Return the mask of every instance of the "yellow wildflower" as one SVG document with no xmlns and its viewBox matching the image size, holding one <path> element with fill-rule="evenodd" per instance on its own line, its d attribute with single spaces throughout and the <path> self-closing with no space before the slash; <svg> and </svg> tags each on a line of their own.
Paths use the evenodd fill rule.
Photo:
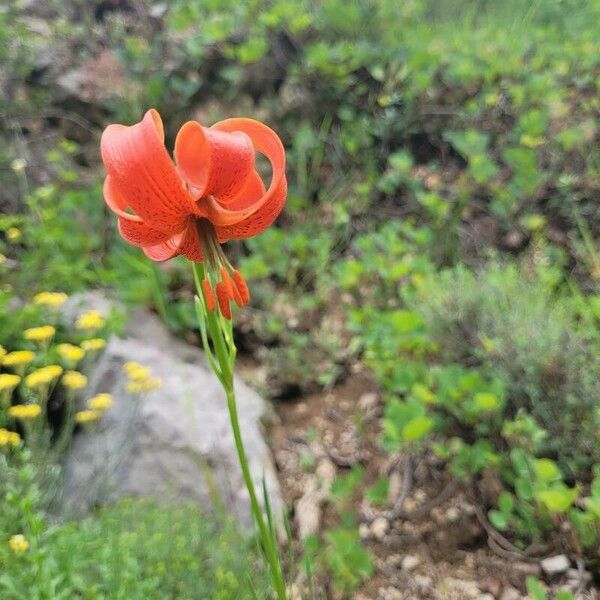
<svg viewBox="0 0 600 600">
<path fill-rule="evenodd" d="M 106 345 L 106 341 L 101 338 L 92 338 L 94 339 L 85 340 L 81 343 L 81 347 L 85 350 L 91 352 L 97 351 L 103 349 Z"/>
<path fill-rule="evenodd" d="M 134 381 L 140 381 L 148 379 L 150 377 L 150 373 L 148 369 L 139 363 L 132 361 L 124 363 L 123 368 L 129 378 Z"/>
<path fill-rule="evenodd" d="M 129 379 L 127 386 L 127 391 L 131 393 L 140 393 L 150 391 L 159 388 L 162 384 L 162 380 L 157 377 L 152 377 L 149 369 L 134 361 L 129 361 L 122 366 Z"/>
<path fill-rule="evenodd" d="M 12 417 L 17 419 L 26 420 L 33 419 L 39 416 L 41 412 L 41 407 L 36 404 L 30 404 L 26 405 L 16 405 L 9 407 L 8 414 Z"/>
<path fill-rule="evenodd" d="M 58 307 L 65 303 L 68 298 L 67 294 L 60 292 L 49 292 L 41 292 L 35 295 L 33 299 L 34 304 L 46 306 L 51 307 Z"/>
<path fill-rule="evenodd" d="M 100 415 L 97 411 L 91 410 L 84 410 L 78 411 L 75 415 L 75 421 L 80 424 L 88 423 L 97 420 Z"/>
<path fill-rule="evenodd" d="M 112 406 L 113 400 L 111 394 L 105 393 L 100 393 L 95 396 L 88 401 L 88 407 L 92 410 L 97 412 L 101 412 L 106 410 Z"/>
<path fill-rule="evenodd" d="M 20 367 L 25 366 L 31 362 L 35 356 L 33 352 L 28 350 L 22 350 L 20 351 L 14 351 L 9 353 L 4 356 L 2 363 L 4 366 L 11 367 Z"/>
<path fill-rule="evenodd" d="M 54 336 L 56 329 L 52 326 L 46 325 L 44 326 L 31 328 L 24 330 L 24 338 L 30 341 L 41 342 L 47 341 Z"/>
<path fill-rule="evenodd" d="M 0 346 L 0 364 L 2 364 L 3 360 L 7 353 L 6 349 L 1 345 Z"/>
<path fill-rule="evenodd" d="M 0 447 L 12 446 L 14 447 L 20 444 L 21 438 L 19 433 L 5 429 L 6 428 L 0 428 Z"/>
<path fill-rule="evenodd" d="M 76 328 L 83 330 L 97 330 L 102 328 L 105 324 L 105 320 L 99 312 L 95 310 L 91 310 L 86 312 L 79 316 L 76 322 Z"/>
<path fill-rule="evenodd" d="M 157 377 L 149 377 L 142 380 L 130 380 L 127 385 L 127 391 L 131 393 L 137 393 L 148 392 L 161 387 L 162 385 L 162 380 Z"/>
<path fill-rule="evenodd" d="M 26 538 L 21 534 L 16 534 L 18 535 L 13 535 L 10 539 L 8 543 L 11 550 L 16 554 L 24 553 L 29 549 L 30 545 Z"/>
<path fill-rule="evenodd" d="M 49 365 L 31 372 L 25 379 L 25 385 L 30 388 L 35 389 L 45 387 L 49 385 L 62 374 L 63 370 L 60 365 Z"/>
<path fill-rule="evenodd" d="M 12 392 L 15 388 L 21 381 L 21 377 L 14 374 L 2 373 L 0 376 L 0 392 L 8 391 Z"/>
<path fill-rule="evenodd" d="M 4 254 L 0 253 L 0 265 L 6 262 L 7 258 Z"/>
<path fill-rule="evenodd" d="M 61 343 L 56 346 L 59 353 L 63 358 L 73 364 L 77 364 L 85 355 L 85 350 L 78 346 L 68 343 Z"/>
<path fill-rule="evenodd" d="M 66 372 L 61 381 L 64 386 L 71 390 L 78 390 L 84 388 L 87 384 L 88 380 L 86 376 L 79 372 L 71 370 Z"/>
<path fill-rule="evenodd" d="M 16 227 L 11 227 L 6 230 L 6 236 L 9 241 L 18 241 L 21 237 L 22 235 L 21 230 Z"/>
</svg>

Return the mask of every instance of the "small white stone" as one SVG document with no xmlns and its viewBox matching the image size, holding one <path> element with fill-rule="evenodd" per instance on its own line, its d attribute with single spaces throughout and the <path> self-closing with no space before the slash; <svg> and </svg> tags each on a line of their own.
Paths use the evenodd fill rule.
<svg viewBox="0 0 600 600">
<path fill-rule="evenodd" d="M 414 555 L 406 555 L 403 559 L 401 565 L 402 570 L 407 571 L 411 571 L 421 564 L 421 560 L 418 556 Z"/>
<path fill-rule="evenodd" d="M 551 576 L 561 574 L 565 572 L 569 569 L 570 565 L 569 560 L 566 555 L 562 554 L 547 558 L 541 561 L 540 565 L 542 569 L 546 574 Z"/>
<path fill-rule="evenodd" d="M 372 392 L 368 392 L 361 395 L 358 401 L 358 406 L 362 412 L 367 412 L 375 407 L 377 404 L 378 397 L 376 393 Z"/>
<path fill-rule="evenodd" d="M 366 539 L 370 537 L 370 529 L 368 525 L 362 522 L 359 526 L 359 535 L 361 539 Z"/>
<path fill-rule="evenodd" d="M 431 577 L 424 575 L 415 574 L 413 577 L 413 580 L 417 587 L 423 590 L 429 589 L 433 585 L 433 581 Z"/>
<path fill-rule="evenodd" d="M 374 538 L 380 541 L 384 538 L 389 528 L 389 524 L 388 520 L 383 517 L 377 517 L 371 525 L 371 532 Z"/>
<path fill-rule="evenodd" d="M 509 587 L 505 587 L 499 600 L 521 600 L 522 596 L 518 590 L 511 586 L 507 586 Z"/>
<path fill-rule="evenodd" d="M 479 595 L 478 600 L 495 600 L 494 596 L 492 594 L 488 593 L 484 593 Z"/>
<path fill-rule="evenodd" d="M 446 511 L 445 516 L 445 521 L 449 523 L 453 523 L 457 522 L 460 518 L 460 512 L 458 508 L 454 507 L 451 507 Z"/>
<path fill-rule="evenodd" d="M 315 473 L 316 476 L 320 484 L 320 488 L 325 495 L 328 494 L 332 484 L 337 474 L 337 470 L 333 462 L 327 458 L 319 459 Z"/>
</svg>

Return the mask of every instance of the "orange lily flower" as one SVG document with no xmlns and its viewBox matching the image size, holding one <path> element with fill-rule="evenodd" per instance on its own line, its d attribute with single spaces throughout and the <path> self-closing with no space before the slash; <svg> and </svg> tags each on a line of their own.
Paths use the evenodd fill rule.
<svg viewBox="0 0 600 600">
<path fill-rule="evenodd" d="M 179 131 L 175 142 L 174 163 L 164 145 L 164 131 L 161 117 L 155 109 L 146 112 L 141 121 L 131 126 L 112 124 L 105 129 L 101 141 L 101 154 L 107 173 L 104 185 L 104 198 L 110 209 L 117 215 L 119 233 L 128 243 L 142 248 L 145 254 L 154 261 L 163 261 L 182 254 L 192 261 L 205 263 L 208 275 L 202 285 L 210 308 L 215 306 L 212 286 L 215 282 L 215 293 L 221 312 L 230 319 L 230 300 L 241 306 L 249 301 L 248 288 L 241 274 L 232 267 L 222 251 L 221 244 L 230 240 L 248 238 L 260 233 L 274 222 L 284 206 L 287 190 L 285 171 L 285 151 L 277 134 L 261 122 L 246 118 L 230 118 L 207 128 L 194 121 L 186 122 Z M 272 171 L 271 182 L 267 189 L 255 166 L 256 153 L 263 154 L 270 162 Z"/>
</svg>

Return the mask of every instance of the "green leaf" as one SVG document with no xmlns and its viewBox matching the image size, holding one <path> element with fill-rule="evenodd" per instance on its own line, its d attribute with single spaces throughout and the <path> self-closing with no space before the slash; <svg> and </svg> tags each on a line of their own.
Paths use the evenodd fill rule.
<svg viewBox="0 0 600 600">
<path fill-rule="evenodd" d="M 526 580 L 526 585 L 528 593 L 535 600 L 547 600 L 547 595 L 540 581 L 536 578 L 532 576 L 528 576 Z"/>
<path fill-rule="evenodd" d="M 561 590 L 556 593 L 554 600 L 574 600 L 574 596 L 571 591 L 565 590 Z"/>
<path fill-rule="evenodd" d="M 488 392 L 480 392 L 475 394 L 474 401 L 476 408 L 482 411 L 487 411 L 489 412 L 494 411 L 500 406 L 500 402 L 496 395 Z"/>
<path fill-rule="evenodd" d="M 389 485 L 389 477 L 382 477 L 377 480 L 377 482 L 368 488 L 365 493 L 365 497 L 370 503 L 378 506 L 385 505 L 388 499 Z"/>
<path fill-rule="evenodd" d="M 534 469 L 538 478 L 544 482 L 550 482 L 562 479 L 559 469 L 555 462 L 546 458 L 534 460 Z"/>
<path fill-rule="evenodd" d="M 498 530 L 503 531 L 508 528 L 508 519 L 507 515 L 502 512 L 495 510 L 490 510 L 488 513 L 488 517 L 491 524 Z"/>
<path fill-rule="evenodd" d="M 498 501 L 498 505 L 500 509 L 503 513 L 510 514 L 514 509 L 515 504 L 515 500 L 513 495 L 506 491 L 502 491 L 499 496 Z"/>
<path fill-rule="evenodd" d="M 402 438 L 406 441 L 417 441 L 423 439 L 429 432 L 432 428 L 434 423 L 430 417 L 422 416 L 411 420 L 408 424 L 405 425 L 401 432 Z"/>
<path fill-rule="evenodd" d="M 574 488 L 570 489 L 565 486 L 558 486 L 552 489 L 543 490 L 535 493 L 536 499 L 544 505 L 550 512 L 557 513 L 563 513 L 571 507 L 578 494 L 578 489 Z"/>
</svg>

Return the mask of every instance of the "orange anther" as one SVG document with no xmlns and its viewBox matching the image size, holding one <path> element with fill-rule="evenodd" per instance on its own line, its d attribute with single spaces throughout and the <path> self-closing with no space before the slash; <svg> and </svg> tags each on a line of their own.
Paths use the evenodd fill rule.
<svg viewBox="0 0 600 600">
<path fill-rule="evenodd" d="M 225 267 L 223 265 L 220 270 L 221 277 L 222 281 L 226 288 L 228 294 L 230 298 L 234 298 L 233 289 L 233 284 Z"/>
<path fill-rule="evenodd" d="M 215 299 L 212 288 L 208 279 L 204 279 L 202 282 L 202 286 L 206 303 L 206 307 L 209 312 L 212 312 L 215 308 Z"/>
<path fill-rule="evenodd" d="M 231 309 L 230 304 L 230 296 L 226 286 L 223 282 L 219 282 L 216 287 L 215 291 L 216 291 L 217 298 L 221 312 L 226 319 L 231 319 L 232 317 Z"/>
<path fill-rule="evenodd" d="M 250 297 L 250 293 L 246 282 L 243 276 L 238 270 L 233 271 L 231 276 L 235 285 L 235 287 L 239 293 L 241 304 L 238 303 L 239 306 L 243 306 L 249 303 Z"/>
</svg>

